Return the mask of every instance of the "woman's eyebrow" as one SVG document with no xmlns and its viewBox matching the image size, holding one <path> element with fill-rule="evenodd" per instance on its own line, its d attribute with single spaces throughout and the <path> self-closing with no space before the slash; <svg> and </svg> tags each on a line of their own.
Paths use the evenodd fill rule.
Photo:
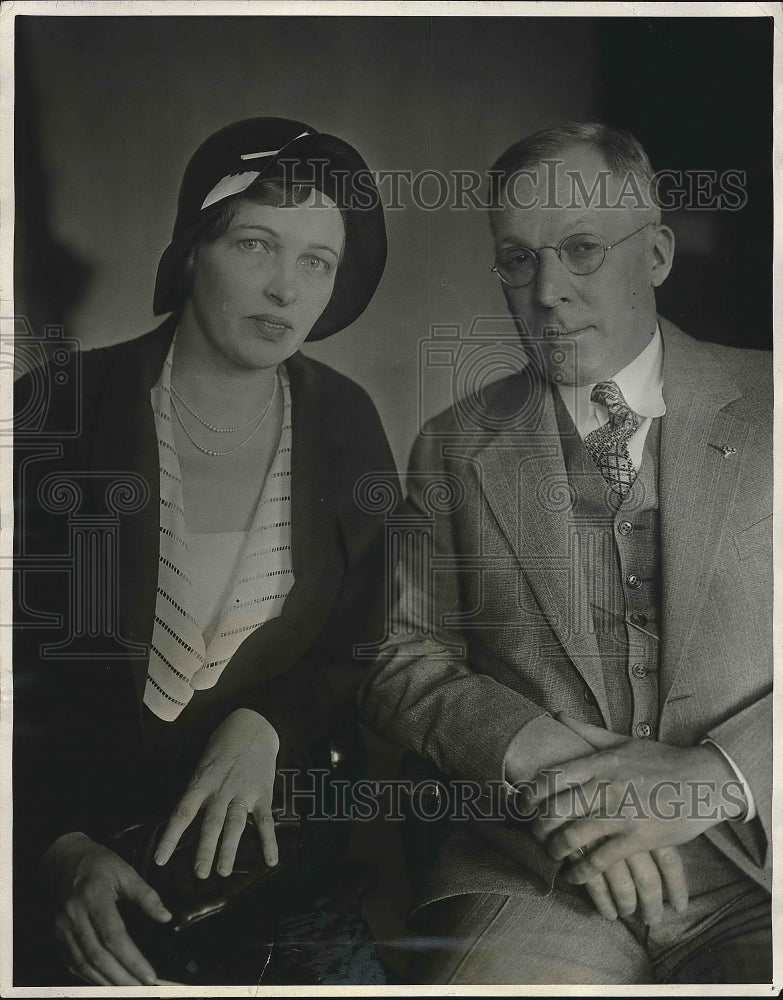
<svg viewBox="0 0 783 1000">
<path fill-rule="evenodd" d="M 266 225 L 258 223 L 240 223 L 235 224 L 232 228 L 236 230 L 246 230 L 263 231 L 280 242 L 281 236 L 279 232 Z M 320 243 L 309 243 L 306 249 L 317 250 L 324 250 L 329 252 L 339 259 L 341 253 L 331 245 Z"/>
<path fill-rule="evenodd" d="M 259 230 L 267 233 L 277 239 L 280 239 L 280 234 L 272 228 L 263 224 L 253 223 L 244 223 L 240 222 L 238 223 L 234 223 L 232 227 L 234 229 L 240 229 Z"/>
<path fill-rule="evenodd" d="M 332 253 L 335 257 L 339 258 L 340 253 L 331 246 L 327 244 L 317 243 L 308 243 L 308 249 L 319 250 L 324 250 Z"/>
</svg>

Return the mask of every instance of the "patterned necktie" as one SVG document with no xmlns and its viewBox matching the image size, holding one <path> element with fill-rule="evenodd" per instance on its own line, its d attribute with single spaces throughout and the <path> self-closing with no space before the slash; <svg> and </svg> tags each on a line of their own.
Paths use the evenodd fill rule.
<svg viewBox="0 0 783 1000">
<path fill-rule="evenodd" d="M 597 383 L 591 393 L 591 400 L 606 407 L 609 412 L 609 421 L 587 435 L 583 444 L 612 490 L 623 501 L 634 484 L 637 474 L 628 450 L 628 442 L 643 421 L 643 417 L 635 413 L 627 404 L 617 383 L 611 381 Z"/>
</svg>

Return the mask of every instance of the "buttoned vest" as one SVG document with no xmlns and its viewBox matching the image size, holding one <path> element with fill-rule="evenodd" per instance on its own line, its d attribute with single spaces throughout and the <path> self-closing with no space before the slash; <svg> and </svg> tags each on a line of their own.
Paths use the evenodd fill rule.
<svg viewBox="0 0 783 1000">
<path fill-rule="evenodd" d="M 576 543 L 572 548 L 581 563 L 582 584 L 586 589 L 593 620 L 586 623 L 596 636 L 613 731 L 641 738 L 658 737 L 661 617 L 660 528 L 657 484 L 661 419 L 654 419 L 646 437 L 641 469 L 628 495 L 621 502 L 611 490 L 587 452 L 557 391 L 553 392 L 571 498 L 570 527 Z"/>
</svg>

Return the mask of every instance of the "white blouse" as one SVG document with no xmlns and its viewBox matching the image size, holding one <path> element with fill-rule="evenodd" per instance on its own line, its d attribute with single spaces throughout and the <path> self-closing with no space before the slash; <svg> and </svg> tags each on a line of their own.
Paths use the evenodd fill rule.
<svg viewBox="0 0 783 1000">
<path fill-rule="evenodd" d="M 173 433 L 171 414 L 171 374 L 174 340 L 158 381 L 150 392 L 158 440 L 160 488 L 160 537 L 157 596 L 144 703 L 160 720 L 174 721 L 197 690 L 213 687 L 241 643 L 257 628 L 280 615 L 294 581 L 291 554 L 291 396 L 288 376 L 284 364 L 277 369 L 283 394 L 283 421 L 276 453 L 263 486 L 250 531 L 192 535 L 187 532 L 180 466 Z"/>
</svg>

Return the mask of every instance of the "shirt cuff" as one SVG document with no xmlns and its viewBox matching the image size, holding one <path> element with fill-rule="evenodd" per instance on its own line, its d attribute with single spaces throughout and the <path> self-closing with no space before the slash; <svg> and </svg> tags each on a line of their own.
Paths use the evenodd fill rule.
<svg viewBox="0 0 783 1000">
<path fill-rule="evenodd" d="M 720 745 L 710 738 L 705 738 L 701 740 L 701 745 L 708 744 L 714 747 L 720 752 L 732 769 L 738 782 L 741 784 L 746 803 L 746 810 L 744 815 L 737 820 L 746 824 L 757 816 L 755 801 L 752 792 L 744 776 L 734 760 Z"/>
</svg>

